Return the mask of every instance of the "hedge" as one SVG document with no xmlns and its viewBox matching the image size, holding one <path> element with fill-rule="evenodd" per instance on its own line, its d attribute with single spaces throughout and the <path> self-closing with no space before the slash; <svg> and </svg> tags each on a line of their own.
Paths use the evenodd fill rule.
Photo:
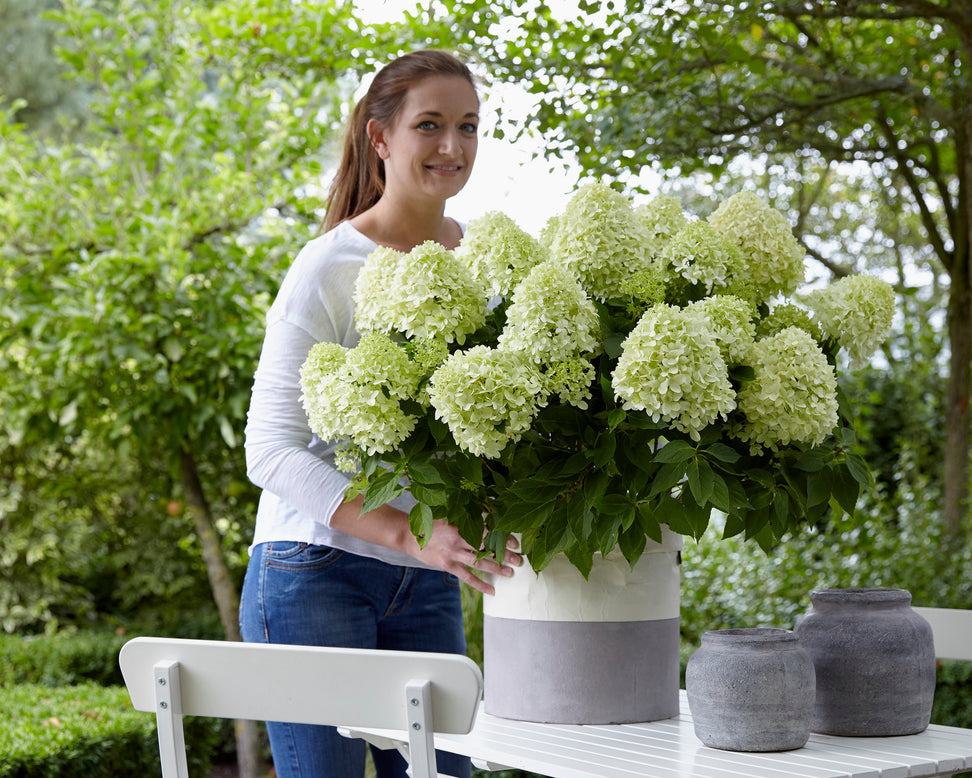
<svg viewBox="0 0 972 778">
<path fill-rule="evenodd" d="M 76 632 L 65 632 L 50 636 L 30 636 L 6 635 L 0 637 L 0 687 L 16 684 L 35 683 L 50 686 L 65 686 L 89 681 L 105 686 L 121 686 L 123 682 L 118 662 L 120 648 L 133 636 L 105 630 L 85 630 Z"/>
<path fill-rule="evenodd" d="M 5 713 L 0 719 L 0 778 L 74 778 L 85 774 L 104 778 L 130 778 L 137 775 L 158 775 L 161 771 L 154 715 L 133 710 L 125 687 L 103 687 L 93 683 L 55 688 L 34 684 L 25 684 L 0 688 L 0 709 Z M 184 720 L 190 771 L 192 775 L 205 775 L 211 766 L 211 758 L 220 736 L 217 720 L 188 717 Z"/>
</svg>

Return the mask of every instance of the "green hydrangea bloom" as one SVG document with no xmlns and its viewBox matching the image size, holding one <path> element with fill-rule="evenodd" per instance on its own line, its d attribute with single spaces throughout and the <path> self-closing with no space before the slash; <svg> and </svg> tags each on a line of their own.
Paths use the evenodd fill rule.
<svg viewBox="0 0 972 778">
<path fill-rule="evenodd" d="M 717 233 L 711 225 L 702 221 L 690 221 L 673 237 L 662 256 L 669 262 L 675 274 L 694 284 L 701 284 L 709 295 L 715 290 L 725 288 L 733 277 L 744 274 L 745 263 L 741 250 Z"/>
<path fill-rule="evenodd" d="M 626 277 L 647 267 L 649 262 L 644 233 L 627 198 L 604 184 L 594 183 L 580 188 L 571 198 L 553 230 L 550 246 L 551 257 L 571 267 L 577 274 L 585 290 L 595 298 L 602 300 L 617 296 Z"/>
<path fill-rule="evenodd" d="M 664 195 L 659 195 L 635 208 L 635 214 L 643 229 L 647 248 L 651 257 L 657 257 L 663 254 L 673 237 L 689 223 L 689 218 L 685 213 L 678 198 Z"/>
<path fill-rule="evenodd" d="M 411 338 L 439 337 L 448 342 L 462 342 L 485 322 L 488 294 L 484 286 L 474 278 L 469 268 L 450 251 L 435 242 L 427 241 L 406 254 L 382 247 L 369 256 L 357 279 L 354 294 L 355 318 L 357 329 L 402 333 Z"/>
<path fill-rule="evenodd" d="M 470 222 L 459 246 L 455 252 L 456 256 L 469 266 L 476 280 L 495 295 L 508 297 L 514 288 L 534 266 L 546 258 L 547 252 L 540 242 L 523 230 L 508 216 L 502 212 L 492 211 Z"/>
<path fill-rule="evenodd" d="M 808 295 L 808 303 L 815 313 L 826 336 L 834 340 L 847 351 L 853 367 L 863 366 L 887 337 L 890 330 L 894 313 L 894 294 L 891 286 L 878 278 L 864 274 L 858 274 L 839 279 L 823 289 L 812 292 Z"/>
<path fill-rule="evenodd" d="M 811 335 L 801 328 L 791 326 L 771 337 L 758 341 L 750 351 L 749 364 L 753 369 L 755 377 L 743 384 L 738 393 L 738 408 L 745 420 L 735 433 L 741 440 L 748 441 L 755 452 L 766 448 L 773 450 L 792 443 L 815 445 L 822 442 L 833 430 L 838 421 L 837 387 L 835 370 Z"/>
<path fill-rule="evenodd" d="M 497 342 L 501 348 L 520 352 L 538 364 L 550 363 L 581 354 L 591 354 L 599 349 L 601 332 L 597 311 L 571 270 L 556 262 L 548 261 L 533 268 L 524 280 L 516 287 L 506 314 L 506 322 Z"/>
<path fill-rule="evenodd" d="M 362 385 L 384 386 L 391 396 L 406 399 L 414 397 L 418 384 L 422 377 L 424 371 L 421 365 L 411 360 L 402 346 L 396 343 L 385 333 L 372 331 L 364 333 L 356 347 L 346 353 L 346 367 L 353 380 Z"/>
<path fill-rule="evenodd" d="M 365 338 L 362 353 L 346 349 L 334 343 L 319 343 L 312 348 L 300 371 L 303 405 L 312 431 L 324 440 L 350 439 L 356 446 L 370 453 L 382 453 L 396 448 L 415 428 L 416 418 L 402 410 L 400 401 L 392 392 L 401 394 L 409 380 L 396 374 L 403 364 L 394 359 L 383 366 L 372 363 L 365 355 L 369 352 L 386 350 L 374 340 Z M 392 344 L 395 351 L 404 356 L 400 348 Z"/>
<path fill-rule="evenodd" d="M 744 362 L 756 337 L 756 308 L 750 303 L 732 295 L 715 295 L 690 304 L 687 310 L 698 314 L 704 318 L 719 344 L 720 350 L 728 365 L 736 365 Z"/>
<path fill-rule="evenodd" d="M 823 338 L 821 327 L 812 317 L 810 312 L 792 303 L 784 303 L 774 307 L 770 312 L 759 324 L 757 330 L 757 336 L 761 338 L 770 337 L 791 326 L 801 328 L 810 334 L 817 342 L 821 342 Z"/>
<path fill-rule="evenodd" d="M 725 418 L 735 407 L 734 394 L 717 338 L 702 316 L 673 306 L 658 304 L 646 311 L 622 345 L 622 352 L 612 378 L 615 393 L 624 402 L 624 408 L 645 410 L 655 421 L 661 419 L 699 441 L 701 430 L 721 416 Z"/>
<path fill-rule="evenodd" d="M 557 395 L 560 402 L 584 409 L 588 408 L 587 400 L 591 398 L 590 387 L 595 377 L 595 367 L 589 360 L 579 356 L 575 356 L 560 360 L 547 365 L 544 369 L 543 376 L 546 395 Z"/>
<path fill-rule="evenodd" d="M 793 235 L 791 228 L 783 215 L 754 193 L 744 191 L 727 198 L 708 218 L 708 222 L 721 236 L 741 249 L 745 267 L 744 273 L 755 285 L 760 292 L 762 301 L 767 301 L 779 293 L 791 295 L 804 280 L 805 251 Z"/>
<path fill-rule="evenodd" d="M 542 402 L 543 381 L 539 372 L 530 361 L 513 352 L 477 346 L 453 353 L 432 376 L 429 392 L 437 417 L 446 423 L 460 448 L 476 455 L 496 459 L 508 443 L 515 441 L 529 428 Z"/>
</svg>

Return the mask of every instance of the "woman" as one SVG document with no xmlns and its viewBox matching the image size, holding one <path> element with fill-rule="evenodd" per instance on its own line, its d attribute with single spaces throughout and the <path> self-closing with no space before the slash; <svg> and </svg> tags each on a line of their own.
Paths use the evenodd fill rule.
<svg viewBox="0 0 972 778">
<path fill-rule="evenodd" d="M 308 243 L 295 259 L 267 316 L 266 336 L 255 379 L 245 435 L 249 478 L 263 489 L 241 604 L 241 628 L 245 641 L 463 653 L 465 649 L 459 594 L 460 579 L 487 594 L 493 591 L 474 571 L 509 575 L 522 558 L 511 551 L 502 564 L 488 559 L 476 561 L 476 551 L 449 525 L 438 523 L 425 547 L 420 549 L 408 525 L 409 496 L 361 516 L 362 499 L 343 502 L 348 478 L 333 467 L 335 444 L 325 444 L 311 434 L 300 402 L 299 369 L 313 344 L 327 340 L 352 348 L 357 342 L 351 297 L 356 277 L 367 256 L 380 245 L 407 251 L 429 239 L 454 249 L 463 235 L 459 224 L 445 215 L 445 201 L 460 191 L 468 180 L 477 151 L 479 101 L 469 69 L 450 55 L 436 50 L 409 53 L 382 68 L 352 114 L 341 163 L 331 190 L 324 234 Z M 364 775 L 364 742 L 342 738 L 333 728 L 269 722 L 268 727 L 277 776 L 350 778 Z M 405 775 L 405 762 L 395 751 L 372 751 L 379 777 Z M 470 774 L 468 760 L 440 753 L 440 771 L 457 776 Z"/>
</svg>

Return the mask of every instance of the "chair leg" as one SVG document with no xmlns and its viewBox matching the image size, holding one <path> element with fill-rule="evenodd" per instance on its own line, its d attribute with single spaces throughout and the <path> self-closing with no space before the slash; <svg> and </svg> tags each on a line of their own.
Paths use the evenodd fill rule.
<svg viewBox="0 0 972 778">
<path fill-rule="evenodd" d="M 411 680 L 405 686 L 408 725 L 410 778 L 436 778 L 437 774 L 433 735 L 433 723 L 431 697 L 431 683 L 427 680 Z"/>
<path fill-rule="evenodd" d="M 157 725 L 162 773 L 162 778 L 189 778 L 184 737 L 179 666 L 177 661 L 167 660 L 157 663 L 154 668 Z"/>
</svg>

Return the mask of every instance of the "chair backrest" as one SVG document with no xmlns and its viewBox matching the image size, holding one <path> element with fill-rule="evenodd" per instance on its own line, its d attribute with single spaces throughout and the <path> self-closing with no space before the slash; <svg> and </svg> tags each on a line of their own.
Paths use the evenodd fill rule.
<svg viewBox="0 0 972 778">
<path fill-rule="evenodd" d="M 467 733 L 473 727 L 482 689 L 482 675 L 477 665 L 467 657 L 447 654 L 155 638 L 136 638 L 123 645 L 119 662 L 135 709 L 157 713 L 164 778 L 185 776 L 185 750 L 180 717 L 184 715 L 275 721 L 409 731 L 409 757 L 414 776 L 436 775 L 432 732 Z"/>
<path fill-rule="evenodd" d="M 919 607 L 913 609 L 928 621 L 932 628 L 937 658 L 955 659 L 972 661 L 972 610 Z"/>
</svg>

